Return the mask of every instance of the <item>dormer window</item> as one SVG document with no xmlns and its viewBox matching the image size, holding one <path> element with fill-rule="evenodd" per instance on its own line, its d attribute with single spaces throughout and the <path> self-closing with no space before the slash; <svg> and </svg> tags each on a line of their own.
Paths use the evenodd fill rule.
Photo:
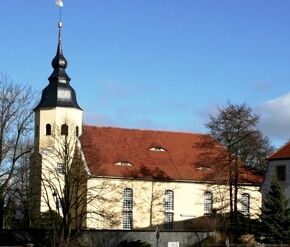
<svg viewBox="0 0 290 247">
<path fill-rule="evenodd" d="M 46 135 L 51 135 L 51 125 L 50 124 L 46 124 Z"/>
<path fill-rule="evenodd" d="M 132 166 L 132 164 L 126 161 L 120 161 L 116 163 L 115 164 L 115 165 L 120 166 Z"/>
<path fill-rule="evenodd" d="M 151 151 L 164 152 L 166 151 L 163 147 L 159 146 L 155 146 L 157 147 L 153 147 L 149 149 Z"/>
<path fill-rule="evenodd" d="M 201 167 L 197 167 L 196 170 L 205 171 L 211 171 L 212 169 L 212 168 L 205 166 L 199 166 Z"/>
</svg>

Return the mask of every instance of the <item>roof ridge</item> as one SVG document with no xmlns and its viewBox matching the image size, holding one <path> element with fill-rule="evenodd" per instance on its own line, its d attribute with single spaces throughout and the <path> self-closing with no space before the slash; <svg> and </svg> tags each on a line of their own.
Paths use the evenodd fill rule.
<svg viewBox="0 0 290 247">
<path fill-rule="evenodd" d="M 82 126 L 87 127 L 103 128 L 112 129 L 124 130 L 135 131 L 139 131 L 156 132 L 164 132 L 168 133 L 185 134 L 198 135 L 205 136 L 209 136 L 211 135 L 207 133 L 193 132 L 188 131 L 168 130 L 151 129 L 133 128 L 120 127 L 112 126 L 105 126 L 95 125 L 85 124 Z"/>
</svg>

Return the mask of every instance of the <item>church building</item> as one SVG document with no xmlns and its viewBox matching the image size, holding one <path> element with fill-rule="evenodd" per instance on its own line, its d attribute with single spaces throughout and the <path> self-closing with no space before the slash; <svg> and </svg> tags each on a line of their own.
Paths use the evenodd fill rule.
<svg viewBox="0 0 290 247">
<path fill-rule="evenodd" d="M 31 180 L 32 206 L 34 214 L 52 210 L 64 215 L 70 206 L 74 209 L 75 215 L 84 227 L 95 229 L 122 229 L 126 230 L 137 229 L 155 229 L 157 225 L 164 230 L 192 230 L 194 220 L 205 216 L 229 212 L 229 166 L 226 160 L 226 149 L 208 134 L 191 133 L 92 126 L 83 123 L 83 111 L 77 100 L 76 93 L 70 84 L 70 79 L 66 72 L 67 61 L 63 54 L 61 32 L 63 23 L 59 22 L 59 30 L 57 50 L 56 54 L 52 61 L 53 72 L 48 79 L 48 84 L 43 90 L 39 104 L 35 108 L 35 133 L 34 152 L 31 158 Z M 238 210 L 247 217 L 254 218 L 258 216 L 261 204 L 261 196 L 259 189 L 263 179 L 243 164 L 239 164 L 239 201 Z M 73 198 L 68 201 L 68 197 Z"/>
</svg>

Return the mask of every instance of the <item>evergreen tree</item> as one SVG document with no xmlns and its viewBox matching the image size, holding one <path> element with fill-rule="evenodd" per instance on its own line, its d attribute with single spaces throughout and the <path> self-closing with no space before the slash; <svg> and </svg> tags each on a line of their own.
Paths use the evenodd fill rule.
<svg viewBox="0 0 290 247">
<path fill-rule="evenodd" d="M 262 210 L 262 222 L 261 226 L 262 226 L 260 234 L 264 236 L 263 242 L 268 243 L 290 243 L 290 210 L 288 207 L 288 201 L 284 194 L 283 188 L 279 182 L 274 178 L 271 184 L 270 189 L 264 202 L 264 206 Z"/>
</svg>

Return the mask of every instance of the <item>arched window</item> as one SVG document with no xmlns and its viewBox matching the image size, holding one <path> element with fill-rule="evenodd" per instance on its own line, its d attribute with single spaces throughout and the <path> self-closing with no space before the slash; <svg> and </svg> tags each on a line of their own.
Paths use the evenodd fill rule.
<svg viewBox="0 0 290 247">
<path fill-rule="evenodd" d="M 204 194 L 204 214 L 207 215 L 212 214 L 213 204 L 213 196 L 212 192 L 208 191 L 207 190 Z"/>
<path fill-rule="evenodd" d="M 46 135 L 51 135 L 51 125 L 50 124 L 46 124 Z"/>
<path fill-rule="evenodd" d="M 241 211 L 245 216 L 249 216 L 250 212 L 250 195 L 247 193 L 243 193 L 241 197 Z"/>
<path fill-rule="evenodd" d="M 123 194 L 123 229 L 130 230 L 132 229 L 133 225 L 133 190 L 130 188 L 125 188 Z"/>
<path fill-rule="evenodd" d="M 171 190 L 165 190 L 165 211 L 173 211 L 174 209 L 174 192 Z"/>
<path fill-rule="evenodd" d="M 79 126 L 76 126 L 76 137 L 79 137 Z"/>
<path fill-rule="evenodd" d="M 165 214 L 164 225 L 164 229 L 173 229 L 173 224 L 174 214 L 173 209 L 174 211 L 174 192 L 171 190 L 165 190 L 165 199 L 164 206 Z"/>
<path fill-rule="evenodd" d="M 67 124 L 63 124 L 61 127 L 61 135 L 63 135 L 67 136 L 68 134 L 68 125 Z"/>
</svg>

